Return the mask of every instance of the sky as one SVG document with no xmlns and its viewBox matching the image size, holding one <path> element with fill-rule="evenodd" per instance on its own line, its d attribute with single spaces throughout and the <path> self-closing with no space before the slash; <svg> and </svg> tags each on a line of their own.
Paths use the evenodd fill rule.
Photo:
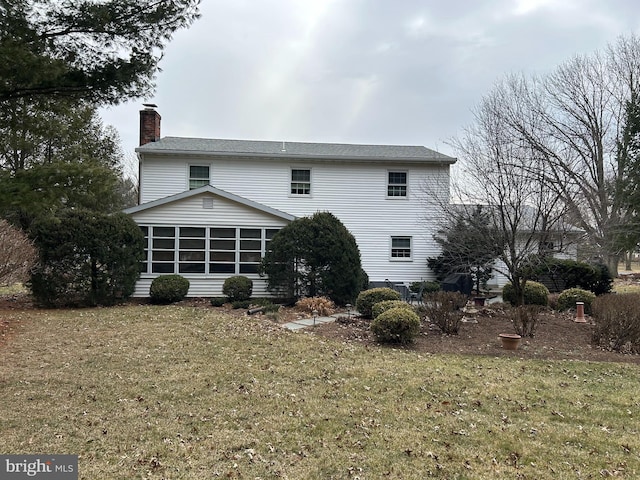
<svg viewBox="0 0 640 480">
<path fill-rule="evenodd" d="M 100 110 L 103 121 L 119 130 L 126 162 L 135 163 L 134 150 L 138 143 L 139 113 L 143 102 L 155 103 L 162 118 L 162 136 L 341 143 L 421 145 L 455 157 L 449 142 L 473 121 L 472 110 L 500 79 L 509 74 L 543 75 L 577 55 L 591 55 L 613 43 L 622 35 L 640 34 L 640 2 L 634 0 L 354 0 L 202 0 L 201 17 L 189 29 L 177 31 L 165 51 L 153 96 Z"/>
</svg>

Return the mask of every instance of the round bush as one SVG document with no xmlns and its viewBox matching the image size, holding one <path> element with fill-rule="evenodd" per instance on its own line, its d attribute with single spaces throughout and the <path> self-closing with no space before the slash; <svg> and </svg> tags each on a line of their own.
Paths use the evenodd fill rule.
<svg viewBox="0 0 640 480">
<path fill-rule="evenodd" d="M 562 311 L 571 309 L 576 307 L 576 302 L 584 302 L 584 312 L 591 315 L 591 306 L 596 297 L 596 295 L 590 291 L 577 288 L 572 288 L 562 291 L 558 298 L 558 310 Z"/>
<path fill-rule="evenodd" d="M 524 292 L 524 305 L 537 305 L 548 306 L 548 301 L 549 291 L 546 286 L 540 283 L 532 281 L 528 281 L 525 285 Z M 502 296 L 504 301 L 516 305 L 516 298 L 514 289 L 512 283 L 508 283 L 503 287 Z"/>
<path fill-rule="evenodd" d="M 253 283 L 252 280 L 244 276 L 233 276 L 226 279 L 223 285 L 222 291 L 228 298 L 230 302 L 245 301 L 249 300 L 252 294 Z"/>
<path fill-rule="evenodd" d="M 372 317 L 375 318 L 379 316 L 380 314 L 393 308 L 406 308 L 412 311 L 414 311 L 413 307 L 407 303 L 401 300 L 384 300 L 386 301 L 379 302 L 373 305 L 372 310 Z"/>
<path fill-rule="evenodd" d="M 167 304 L 176 302 L 182 300 L 187 294 L 189 289 L 190 283 L 187 279 L 179 275 L 163 275 L 153 279 L 150 289 L 150 297 L 152 302 L 158 304 Z"/>
<path fill-rule="evenodd" d="M 401 296 L 400 293 L 390 288 L 383 287 L 366 290 L 359 294 L 356 301 L 356 309 L 364 318 L 372 318 L 372 308 L 376 303 L 387 300 L 401 300 Z"/>
<path fill-rule="evenodd" d="M 406 344 L 411 342 L 418 334 L 420 330 L 420 319 L 416 313 L 404 307 L 393 308 L 382 313 L 371 322 L 371 331 L 379 342 L 388 343 L 397 343 Z"/>
</svg>

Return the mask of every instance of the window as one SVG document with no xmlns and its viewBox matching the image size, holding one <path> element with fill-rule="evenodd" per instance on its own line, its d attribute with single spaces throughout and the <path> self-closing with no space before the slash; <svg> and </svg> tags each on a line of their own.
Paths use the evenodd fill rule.
<svg viewBox="0 0 640 480">
<path fill-rule="evenodd" d="M 391 260 L 411 260 L 411 237 L 391 237 Z"/>
<path fill-rule="evenodd" d="M 205 273 L 205 264 L 206 244 L 205 235 L 206 229 L 203 227 L 180 227 L 179 248 L 179 266 L 178 271 L 180 274 L 187 273 Z"/>
<path fill-rule="evenodd" d="M 174 274 L 257 274 L 262 259 L 270 241 L 280 229 L 274 228 L 250 228 L 194 226 L 186 227 L 156 227 L 140 226 L 147 239 L 146 261 L 141 263 L 142 273 Z"/>
<path fill-rule="evenodd" d="M 189 189 L 195 189 L 210 184 L 210 177 L 209 166 L 195 165 L 191 165 L 189 168 Z"/>
<path fill-rule="evenodd" d="M 388 172 L 387 197 L 407 197 L 407 172 Z"/>
<path fill-rule="evenodd" d="M 175 227 L 152 227 L 152 249 L 151 253 L 152 269 L 152 273 L 175 273 Z"/>
<path fill-rule="evenodd" d="M 307 169 L 291 169 L 291 188 L 290 193 L 293 195 L 310 195 L 311 185 L 311 171 Z"/>
</svg>

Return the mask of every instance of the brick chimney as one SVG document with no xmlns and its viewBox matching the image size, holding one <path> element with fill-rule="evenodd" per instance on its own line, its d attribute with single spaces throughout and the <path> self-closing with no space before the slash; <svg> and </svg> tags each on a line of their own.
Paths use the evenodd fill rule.
<svg viewBox="0 0 640 480">
<path fill-rule="evenodd" d="M 161 116 L 156 111 L 157 105 L 153 104 L 143 104 L 145 108 L 140 111 L 140 146 L 144 145 L 151 142 L 154 142 L 160 139 L 160 128 Z"/>
</svg>

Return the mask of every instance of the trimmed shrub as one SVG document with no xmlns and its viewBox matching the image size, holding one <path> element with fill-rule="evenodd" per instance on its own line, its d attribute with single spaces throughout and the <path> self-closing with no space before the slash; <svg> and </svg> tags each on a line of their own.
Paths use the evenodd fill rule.
<svg viewBox="0 0 640 480">
<path fill-rule="evenodd" d="M 304 311 L 310 314 L 315 310 L 319 316 L 329 316 L 335 312 L 335 303 L 328 298 L 324 297 L 307 297 L 296 302 L 295 307 L 300 310 Z"/>
<path fill-rule="evenodd" d="M 232 309 L 247 309 L 249 308 L 251 304 L 249 300 L 238 300 L 231 302 Z"/>
<path fill-rule="evenodd" d="M 393 308 L 382 313 L 371 322 L 371 330 L 378 342 L 389 343 L 395 343 L 406 344 L 411 342 L 418 334 L 420 330 L 420 319 L 416 313 L 406 308 Z"/>
<path fill-rule="evenodd" d="M 356 301 L 356 310 L 365 318 L 372 318 L 372 308 L 376 303 L 387 300 L 401 300 L 401 296 L 399 292 L 387 287 L 381 287 L 365 290 L 359 294 Z"/>
<path fill-rule="evenodd" d="M 177 302 L 183 299 L 187 294 L 189 289 L 190 283 L 188 280 L 180 275 L 162 275 L 153 280 L 150 287 L 150 296 L 152 303 L 159 304 L 168 304 Z"/>
<path fill-rule="evenodd" d="M 640 353 L 640 294 L 615 294 L 599 296 L 594 301 L 592 305 L 592 311 L 595 321 L 595 325 L 592 335 L 592 340 L 595 345 L 610 350 L 627 353 Z"/>
<path fill-rule="evenodd" d="M 212 306 L 215 307 L 221 307 L 227 302 L 227 298 L 225 297 L 212 297 L 210 301 Z"/>
<path fill-rule="evenodd" d="M 55 217 L 40 218 L 32 223 L 29 233 L 39 251 L 38 264 L 32 269 L 28 286 L 39 304 L 49 307 L 112 305 L 129 297 L 134 291 L 136 282 L 139 277 L 141 263 L 144 259 L 144 235 L 129 215 L 118 213 L 110 215 L 80 210 L 69 210 L 60 213 Z"/>
<path fill-rule="evenodd" d="M 437 325 L 444 334 L 452 334 L 457 335 L 460 327 L 460 324 L 464 315 L 462 308 L 467 304 L 467 297 L 463 294 L 456 292 L 437 291 L 429 294 L 425 296 L 424 306 L 424 310 L 427 317 L 433 324 Z"/>
<path fill-rule="evenodd" d="M 557 305 L 559 312 L 576 308 L 576 302 L 584 302 L 584 313 L 591 314 L 592 309 L 591 309 L 593 301 L 596 299 L 596 295 L 590 291 L 577 288 L 572 288 L 563 291 L 558 297 L 558 305 Z"/>
<path fill-rule="evenodd" d="M 524 305 L 535 305 L 548 306 L 548 301 L 549 291 L 546 286 L 540 283 L 532 281 L 527 281 L 524 290 Z M 503 287 L 502 296 L 504 301 L 515 305 L 517 300 L 513 286 L 510 282 Z"/>
<path fill-rule="evenodd" d="M 244 276 L 233 276 L 226 279 L 223 285 L 222 291 L 228 298 L 230 302 L 243 301 L 249 300 L 251 297 L 253 285 L 252 280 Z"/>
<path fill-rule="evenodd" d="M 375 318 L 379 316 L 382 313 L 393 308 L 407 308 L 414 312 L 413 307 L 404 301 L 400 300 L 388 300 L 380 302 L 373 305 L 372 310 L 372 317 Z"/>
</svg>

